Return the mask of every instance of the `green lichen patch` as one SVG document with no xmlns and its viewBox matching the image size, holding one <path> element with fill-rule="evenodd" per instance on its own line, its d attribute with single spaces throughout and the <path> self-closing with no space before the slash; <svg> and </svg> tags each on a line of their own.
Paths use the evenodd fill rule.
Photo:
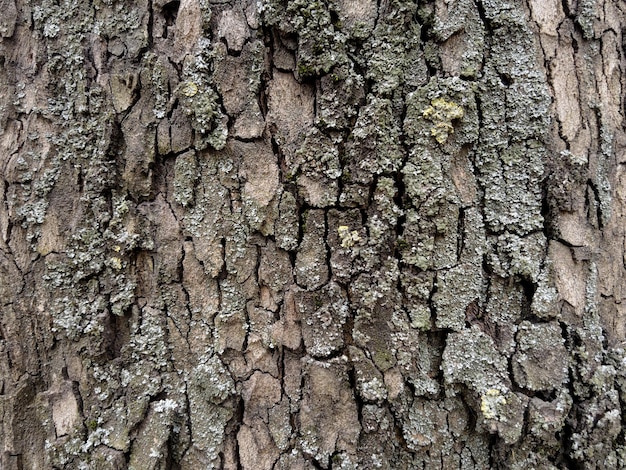
<svg viewBox="0 0 626 470">
<path fill-rule="evenodd" d="M 389 173 L 399 170 L 404 157 L 404 151 L 400 143 L 400 121 L 394 110 L 392 100 L 378 98 L 374 95 L 369 95 L 367 104 L 361 108 L 355 126 L 346 143 L 347 168 L 343 170 L 350 172 L 350 182 L 369 184 L 375 174 Z"/>
<path fill-rule="evenodd" d="M 454 128 L 452 124 L 453 120 L 461 119 L 464 114 L 463 109 L 455 103 L 451 101 L 447 101 L 442 98 L 438 98 L 431 101 L 431 105 L 422 112 L 423 117 L 433 122 L 430 132 L 433 137 L 441 144 L 446 142 L 449 135 L 454 133 Z"/>
<path fill-rule="evenodd" d="M 426 82 L 428 73 L 419 39 L 421 34 L 421 27 L 418 23 L 411 20 L 410 11 L 416 9 L 414 4 L 397 9 L 405 11 L 394 11 L 393 7 L 387 16 L 379 20 L 373 34 L 368 38 L 363 48 L 364 65 L 367 71 L 366 78 L 372 80 L 373 84 L 372 91 L 380 96 L 390 96 L 397 91 L 412 90 Z"/>
<path fill-rule="evenodd" d="M 357 244 L 357 243 L 361 241 L 361 238 L 358 231 L 351 231 L 349 226 L 342 225 L 337 228 L 337 233 L 341 241 L 341 248 L 350 248 Z"/>
<path fill-rule="evenodd" d="M 328 73 L 333 66 L 348 62 L 345 50 L 346 36 L 338 23 L 333 23 L 331 12 L 335 11 L 334 2 L 325 0 L 294 0 L 289 2 L 285 12 L 291 27 L 298 33 L 297 66 L 298 75 L 305 77 Z"/>
<path fill-rule="evenodd" d="M 475 95 L 476 89 L 475 85 L 455 77 L 442 79 L 434 77 L 427 83 L 407 95 L 407 111 L 403 126 L 409 144 L 425 147 L 434 147 L 431 140 L 434 136 L 440 147 L 448 153 L 458 152 L 462 144 L 474 144 L 478 138 L 478 116 Z M 450 138 L 454 132 L 454 139 Z"/>
</svg>

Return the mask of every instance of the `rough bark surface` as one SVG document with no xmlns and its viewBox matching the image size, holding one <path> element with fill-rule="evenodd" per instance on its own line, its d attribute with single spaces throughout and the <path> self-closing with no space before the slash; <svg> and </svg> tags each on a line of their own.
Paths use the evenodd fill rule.
<svg viewBox="0 0 626 470">
<path fill-rule="evenodd" d="M 624 131 L 624 4 L 607 0 L 232 0 L 93 0 L 0 0 L 0 469 L 453 469 L 625 469 L 626 339 L 626 141 Z"/>
</svg>

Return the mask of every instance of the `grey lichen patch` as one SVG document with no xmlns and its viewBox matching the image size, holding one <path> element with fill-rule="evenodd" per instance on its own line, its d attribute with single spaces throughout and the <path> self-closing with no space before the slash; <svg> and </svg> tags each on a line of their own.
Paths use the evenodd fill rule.
<svg viewBox="0 0 626 470">
<path fill-rule="evenodd" d="M 542 265 L 547 246 L 547 241 L 545 235 L 541 232 L 537 232 L 523 237 L 510 233 L 505 233 L 491 240 L 494 244 L 493 251 L 487 258 L 489 264 L 495 272 L 501 277 L 518 276 L 521 278 L 537 282 L 542 274 Z"/>
<path fill-rule="evenodd" d="M 304 236 L 300 244 L 296 258 L 295 269 L 296 280 L 299 285 L 309 290 L 314 290 L 325 284 L 328 280 L 329 274 L 325 237 L 326 225 L 324 212 L 321 210 L 311 210 L 306 213 Z"/>
<path fill-rule="evenodd" d="M 413 451 L 420 451 L 429 448 L 438 440 L 437 431 L 441 431 L 439 428 L 441 418 L 445 418 L 445 411 L 440 408 L 437 403 L 420 400 L 416 400 L 411 407 L 407 418 L 403 424 L 403 436 L 409 448 Z"/>
<path fill-rule="evenodd" d="M 132 60 L 138 58 L 142 50 L 147 47 L 149 38 L 148 33 L 149 12 L 141 3 L 134 5 L 124 5 L 102 2 L 96 10 L 97 16 L 95 23 L 95 30 L 99 31 L 102 37 L 111 38 L 108 47 L 109 52 L 116 57 L 124 56 Z M 68 7 L 68 11 L 73 10 Z M 91 23 L 90 28 L 94 27 Z"/>
<path fill-rule="evenodd" d="M 274 0 L 264 0 L 257 5 L 265 25 L 276 26 L 284 33 L 297 35 L 297 39 L 291 44 L 291 48 L 297 50 L 297 76 L 304 78 L 329 72 L 333 66 L 340 65 L 348 62 L 346 51 L 346 45 L 347 35 L 342 30 L 341 22 L 334 21 L 333 17 L 337 12 L 336 2 L 329 0 L 316 0 L 311 2 L 303 0 L 296 0 L 286 3 Z"/>
<path fill-rule="evenodd" d="M 394 199 L 399 193 L 398 188 L 394 179 L 387 177 L 380 177 L 377 182 L 372 199 L 372 203 L 368 211 L 368 221 L 367 219 L 368 237 L 367 243 L 370 249 L 366 251 L 366 258 L 370 264 L 374 264 L 372 257 L 375 256 L 375 252 L 390 252 L 397 242 L 396 238 L 397 236 L 396 229 L 399 217 L 404 214 L 403 210 L 397 205 Z"/>
<path fill-rule="evenodd" d="M 522 316 L 522 310 L 525 298 L 522 286 L 518 285 L 511 285 L 507 279 L 497 277 L 491 279 L 487 295 L 488 301 L 484 307 L 484 321 L 485 325 L 489 325 L 492 332 L 496 331 L 496 345 L 499 351 L 509 357 L 514 351 L 516 346 L 515 335 Z"/>
<path fill-rule="evenodd" d="M 476 266 L 482 266 L 484 255 L 487 249 L 485 230 L 483 219 L 479 208 L 468 208 L 458 215 L 463 216 L 463 229 L 460 235 L 462 238 L 462 244 L 459 248 L 458 258 L 460 262 L 466 263 L 470 263 Z"/>
<path fill-rule="evenodd" d="M 334 278 L 343 282 L 349 280 L 353 274 L 358 272 L 362 269 L 363 261 L 361 257 L 361 250 L 367 240 L 365 230 L 362 226 L 362 218 L 359 209 L 354 209 L 343 211 L 333 209 L 328 212 L 328 230 L 327 241 L 330 247 L 331 253 L 330 264 Z"/>
<path fill-rule="evenodd" d="M 165 59 L 160 57 L 153 53 L 148 53 L 143 57 L 140 77 L 141 81 L 141 90 L 145 101 L 146 95 L 152 95 L 153 105 L 152 113 L 156 119 L 161 119 L 165 118 L 168 111 L 170 100 L 170 75 L 176 75 L 170 73 L 170 69 L 171 65 Z"/>
<path fill-rule="evenodd" d="M 350 121 L 358 112 L 358 106 L 365 97 L 365 79 L 354 70 L 352 63 L 335 67 L 331 73 L 325 75 L 320 79 L 316 99 L 316 123 L 320 128 L 329 129 L 344 129 L 350 126 Z"/>
<path fill-rule="evenodd" d="M 621 432 L 619 393 L 614 387 L 616 371 L 612 365 L 602 365 L 596 369 L 590 381 L 593 391 L 591 396 L 585 395 L 585 405 L 576 414 L 577 421 L 571 437 L 572 447 L 569 454 L 573 460 L 581 463 L 587 462 L 592 458 L 604 463 L 605 468 L 619 468 L 616 463 L 618 459 L 617 450 L 621 450 L 618 441 L 618 437 Z M 580 391 L 575 383 L 575 396 L 580 396 Z"/>
<path fill-rule="evenodd" d="M 407 209 L 403 235 L 399 249 L 403 262 L 413 265 L 423 270 L 434 268 L 439 269 L 452 267 L 458 262 L 460 209 L 465 193 L 455 185 L 453 167 L 450 155 L 461 151 L 463 145 L 473 145 L 477 139 L 478 129 L 478 120 L 473 86 L 457 78 L 443 79 L 433 78 L 424 86 L 409 94 L 407 98 L 407 110 L 403 125 L 404 134 L 409 148 L 409 158 L 401 170 L 406 193 L 412 207 Z M 453 137 L 449 134 L 454 116 L 459 117 L 463 116 Z M 432 135 L 433 123 L 440 142 L 433 141 Z"/>
<path fill-rule="evenodd" d="M 466 315 L 466 311 L 470 304 L 481 297 L 482 292 L 483 276 L 481 265 L 467 264 L 461 264 L 439 274 L 437 278 L 437 284 L 438 288 L 432 299 L 436 313 L 436 326 L 439 328 L 447 328 L 458 331 L 465 327 Z"/>
<path fill-rule="evenodd" d="M 524 418 L 528 402 L 528 397 L 520 393 L 515 393 L 508 390 L 504 395 L 503 401 L 499 400 L 499 397 L 502 392 L 495 392 L 496 397 L 488 395 L 497 389 L 488 389 L 481 397 L 481 411 L 485 420 L 484 426 L 492 433 L 497 433 L 503 440 L 507 444 L 513 444 L 519 441 L 524 427 Z"/>
<path fill-rule="evenodd" d="M 404 304 L 410 319 L 410 324 L 412 328 L 423 330 L 428 330 L 431 326 L 431 312 L 428 303 L 433 291 L 433 286 L 434 274 L 429 272 L 422 272 L 418 274 L 414 274 L 409 270 L 402 270 L 400 279 L 405 298 Z"/>
<path fill-rule="evenodd" d="M 112 212 L 106 229 L 103 235 L 107 241 L 113 253 L 117 254 L 117 256 L 128 255 L 134 250 L 139 248 L 148 249 L 152 249 L 154 243 L 147 229 L 146 224 L 141 221 L 133 202 L 124 194 L 117 191 L 113 191 L 111 199 L 111 204 Z"/>
<path fill-rule="evenodd" d="M 538 142 L 534 141 L 529 143 L 509 145 L 499 150 L 490 149 L 481 154 L 480 159 L 479 181 L 484 185 L 487 210 L 485 220 L 489 228 L 494 231 L 499 232 L 506 230 L 523 235 L 541 229 L 544 221 L 541 211 L 541 202 L 542 198 L 541 181 L 543 177 L 543 159 L 545 155 L 545 150 Z"/>
<path fill-rule="evenodd" d="M 302 405 L 300 415 L 300 433 L 297 443 L 303 454 L 312 457 L 327 466 L 331 455 L 337 452 L 344 452 L 348 455 L 355 456 L 361 426 L 358 419 L 358 413 L 353 393 L 348 378 L 348 368 L 345 357 L 325 362 L 314 361 L 310 359 L 303 361 L 303 368 L 304 382 L 302 392 Z"/>
<path fill-rule="evenodd" d="M 208 39 L 199 41 L 196 54 L 192 57 L 187 57 L 184 63 L 183 72 L 183 80 L 177 90 L 177 94 L 184 109 L 191 118 L 192 126 L 197 133 L 195 145 L 196 149 L 203 150 L 209 145 L 218 150 L 224 147 L 228 133 L 226 124 L 227 118 L 221 109 L 220 98 L 213 84 L 213 65 L 216 55 Z"/>
<path fill-rule="evenodd" d="M 297 203 L 293 195 L 289 191 L 284 191 L 281 197 L 279 205 L 279 216 L 276 222 L 275 229 L 275 234 L 277 246 L 288 251 L 295 250 L 298 245 L 298 238 L 299 224 Z"/>
<path fill-rule="evenodd" d="M 388 319 L 378 311 L 378 308 L 383 308 L 388 312 L 392 311 L 398 294 L 395 288 L 399 279 L 400 275 L 397 259 L 393 258 L 390 255 L 387 259 L 381 260 L 375 270 L 370 270 L 360 275 L 350 284 L 351 296 L 353 305 L 358 308 L 358 313 L 362 314 L 366 317 L 383 321 Z"/>
<path fill-rule="evenodd" d="M 296 296 L 296 304 L 300 314 L 304 342 L 307 353 L 314 357 L 326 357 L 339 350 L 344 346 L 343 327 L 350 313 L 350 309 L 347 294 L 338 284 L 333 282 L 314 292 L 304 292 Z"/>
<path fill-rule="evenodd" d="M 120 315 L 134 302 L 136 282 L 133 276 L 121 270 L 126 267 L 126 263 L 114 249 L 109 255 L 106 249 L 107 242 L 96 227 L 79 229 L 74 235 L 64 256 L 53 256 L 46 260 L 46 272 L 43 279 L 57 294 L 52 303 L 53 332 L 62 334 L 71 339 L 77 339 L 84 334 L 100 339 L 105 326 L 106 315 L 109 308 L 115 315 Z M 99 282 L 91 276 L 99 276 L 103 279 Z M 76 292 L 81 292 L 82 296 L 75 296 Z"/>
<path fill-rule="evenodd" d="M 335 142 L 316 128 L 312 128 L 307 134 L 301 148 L 296 151 L 294 161 L 288 170 L 287 177 L 295 180 L 300 194 L 306 203 L 314 207 L 327 207 L 336 204 L 339 191 L 339 179 L 342 173 L 338 147 L 341 141 L 335 138 Z"/>
<path fill-rule="evenodd" d="M 180 204 L 185 207 L 191 205 L 194 199 L 194 186 L 199 176 L 198 171 L 196 156 L 194 151 L 188 151 L 176 158 L 174 170 L 174 179 L 173 183 L 174 189 L 174 199 Z"/>
<path fill-rule="evenodd" d="M 482 394 L 489 389 L 506 389 L 508 381 L 507 362 L 505 358 L 498 353 L 492 339 L 476 328 L 473 328 L 450 334 L 443 355 L 442 369 L 445 381 L 450 384 L 461 383 Z"/>
<path fill-rule="evenodd" d="M 430 48 L 432 56 L 437 53 L 442 69 L 450 75 L 472 78 L 476 78 L 482 67 L 485 46 L 484 42 L 485 32 L 477 5 L 472 0 L 464 0 L 451 4 L 436 4 L 433 18 L 424 18 L 425 21 L 432 23 L 432 31 L 436 41 Z M 429 7 L 421 9 L 422 13 Z M 432 59 L 430 63 L 438 63 Z"/>
<path fill-rule="evenodd" d="M 442 166 L 436 155 L 424 152 L 419 167 L 411 163 L 407 163 L 402 170 L 407 194 L 411 197 L 412 205 L 420 209 L 407 208 L 403 236 L 399 246 L 403 261 L 422 269 L 451 267 L 457 262 L 459 206 L 453 191 L 451 182 L 444 179 Z"/>
<path fill-rule="evenodd" d="M 588 40 L 596 37 L 595 29 L 595 23 L 598 19 L 597 4 L 594 0 L 583 0 L 577 6 L 577 10 L 576 21 L 582 29 L 584 38 Z"/>
<path fill-rule="evenodd" d="M 492 339 L 477 328 L 473 327 L 457 333 L 450 334 L 443 355 L 442 368 L 445 382 L 451 385 L 457 383 L 465 385 L 479 398 L 479 402 L 474 405 L 476 411 L 480 411 L 488 430 L 496 432 L 508 443 L 512 443 L 518 440 L 521 435 L 526 404 L 526 399 L 511 391 L 511 387 L 508 375 L 508 366 L 506 358 L 498 352 Z"/>
<path fill-rule="evenodd" d="M 565 348 L 560 326 L 554 322 L 543 324 L 535 324 L 525 321 L 520 324 L 516 337 L 517 343 L 517 349 L 512 358 L 513 370 L 513 376 L 517 384 L 522 387 L 534 391 L 557 389 L 567 380 L 569 360 L 567 352 Z"/>
<path fill-rule="evenodd" d="M 481 82 L 481 111 L 482 115 L 481 140 L 476 152 L 476 165 L 480 183 L 484 189 L 485 218 L 488 228 L 498 232 L 506 230 L 522 235 L 543 228 L 543 219 L 541 212 L 542 198 L 541 185 L 544 173 L 545 141 L 550 124 L 549 112 L 551 101 L 542 64 L 537 63 L 536 45 L 522 11 L 489 2 L 485 7 L 485 14 L 494 25 L 492 52 L 485 63 L 484 73 Z"/>
<path fill-rule="evenodd" d="M 226 425 L 233 415 L 233 407 L 227 400 L 234 392 L 234 384 L 228 372 L 216 356 L 201 356 L 198 366 L 189 373 L 187 393 L 189 401 L 190 428 L 192 439 L 192 445 L 187 457 L 193 456 L 194 452 L 199 452 L 206 456 L 203 460 L 207 468 L 220 468 L 220 462 L 219 453 L 224 449 L 224 438 Z"/>
<path fill-rule="evenodd" d="M 145 306 L 140 312 L 134 311 L 137 315 L 133 317 L 130 327 L 130 338 L 128 342 L 130 357 L 134 364 L 130 367 L 134 372 L 134 380 L 141 383 L 135 383 L 138 389 L 144 388 L 142 394 L 156 394 L 161 380 L 154 380 L 149 383 L 149 376 L 158 369 L 167 367 L 169 356 L 167 341 L 166 319 L 163 310 L 150 306 Z"/>
<path fill-rule="evenodd" d="M 537 285 L 532 299 L 531 308 L 531 312 L 539 318 L 548 319 L 559 318 L 560 314 L 558 306 L 559 296 L 553 280 L 553 272 L 550 265 L 540 272 L 537 281 Z"/>
<path fill-rule="evenodd" d="M 385 385 L 383 376 L 371 360 L 367 358 L 361 350 L 355 347 L 349 347 L 349 356 L 355 371 L 357 392 L 362 399 L 368 403 L 376 403 L 381 404 L 387 397 L 387 389 Z"/>
<path fill-rule="evenodd" d="M 421 464 L 425 468 L 476 468 L 485 469 L 489 468 L 489 455 L 487 442 L 488 438 L 483 434 L 476 435 L 471 432 L 470 415 L 466 407 L 460 399 L 455 397 L 448 397 L 439 401 L 425 400 L 415 400 L 407 412 L 402 424 L 402 432 L 407 445 L 414 453 L 413 462 Z"/>
<path fill-rule="evenodd" d="M 434 248 L 434 236 L 429 234 L 431 230 L 431 224 L 423 221 L 419 216 L 418 212 L 410 209 L 406 211 L 405 228 L 403 236 L 398 245 L 404 263 L 414 266 L 422 270 L 426 270 L 433 267 L 432 259 Z"/>
</svg>

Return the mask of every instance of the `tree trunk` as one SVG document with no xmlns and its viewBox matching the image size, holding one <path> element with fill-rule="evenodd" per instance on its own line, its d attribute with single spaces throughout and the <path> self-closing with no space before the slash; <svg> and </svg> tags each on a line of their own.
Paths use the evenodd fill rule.
<svg viewBox="0 0 626 470">
<path fill-rule="evenodd" d="M 5 469 L 489 469 L 625 469 L 626 339 L 626 193 L 624 113 L 624 4 L 607 0 L 231 0 L 92 0 L 0 0 L 0 299 L 0 468 Z"/>
</svg>

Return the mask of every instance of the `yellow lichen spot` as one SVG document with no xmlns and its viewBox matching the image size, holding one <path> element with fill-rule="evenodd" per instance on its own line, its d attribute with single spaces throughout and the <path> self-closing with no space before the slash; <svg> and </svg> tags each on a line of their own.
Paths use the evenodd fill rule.
<svg viewBox="0 0 626 470">
<path fill-rule="evenodd" d="M 113 250 L 116 252 L 120 252 L 121 248 L 119 245 L 115 245 L 114 247 L 113 245 Z"/>
<path fill-rule="evenodd" d="M 116 257 L 112 257 L 111 259 L 110 257 L 110 266 L 114 269 L 118 270 L 122 269 L 122 261 L 120 258 Z"/>
<path fill-rule="evenodd" d="M 198 92 L 198 88 L 196 84 L 192 82 L 188 81 L 189 82 L 184 82 L 181 87 L 181 92 L 184 96 L 188 97 L 192 97 L 196 95 Z"/>
<path fill-rule="evenodd" d="M 341 240 L 341 246 L 344 248 L 349 248 L 353 246 L 361 240 L 361 239 L 357 231 L 350 231 L 349 226 L 339 226 L 337 230 L 338 230 L 338 234 Z"/>
<path fill-rule="evenodd" d="M 433 122 L 431 129 L 431 135 L 441 144 L 446 142 L 450 134 L 454 133 L 454 129 L 452 123 L 453 120 L 462 118 L 464 114 L 463 109 L 458 105 L 452 101 L 448 101 L 442 98 L 436 98 L 431 101 L 431 106 L 427 107 L 422 113 L 423 117 Z"/>
<path fill-rule="evenodd" d="M 502 394 L 500 390 L 496 389 L 488 389 L 481 397 L 481 411 L 486 419 L 495 419 L 499 415 L 498 410 L 499 407 L 507 404 L 505 397 Z"/>
</svg>

